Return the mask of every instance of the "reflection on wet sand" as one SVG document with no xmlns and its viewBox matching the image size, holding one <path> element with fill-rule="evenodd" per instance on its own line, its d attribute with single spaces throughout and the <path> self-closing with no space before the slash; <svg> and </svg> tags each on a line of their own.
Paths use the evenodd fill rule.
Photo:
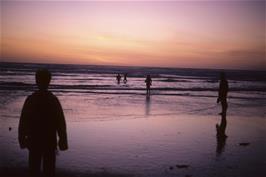
<svg viewBox="0 0 266 177">
<path fill-rule="evenodd" d="M 218 124 L 216 124 L 216 128 L 217 134 L 216 133 L 217 143 L 216 153 L 217 155 L 221 155 L 221 154 L 224 150 L 226 143 L 227 135 L 225 133 L 227 123 L 226 118 L 226 114 L 222 114 L 221 116 L 221 120 L 220 125 Z"/>
<path fill-rule="evenodd" d="M 145 115 L 148 116 L 150 115 L 150 110 L 151 100 L 150 95 L 147 95 L 146 97 L 146 101 L 145 104 L 146 102 L 145 107 Z"/>
</svg>

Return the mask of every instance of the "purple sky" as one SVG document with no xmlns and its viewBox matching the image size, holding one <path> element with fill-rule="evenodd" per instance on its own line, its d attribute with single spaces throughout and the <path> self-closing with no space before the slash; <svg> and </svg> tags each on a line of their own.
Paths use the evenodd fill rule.
<svg viewBox="0 0 266 177">
<path fill-rule="evenodd" d="M 22 2 L 16 1 L 1 1 L 1 61 L 28 62 L 71 63 L 84 64 L 131 65 L 185 67 L 261 69 L 265 66 L 265 1 L 195 1 L 157 2 L 91 2 L 85 1 L 79 2 L 69 1 L 56 2 L 50 1 L 35 2 L 29 1 Z"/>
</svg>

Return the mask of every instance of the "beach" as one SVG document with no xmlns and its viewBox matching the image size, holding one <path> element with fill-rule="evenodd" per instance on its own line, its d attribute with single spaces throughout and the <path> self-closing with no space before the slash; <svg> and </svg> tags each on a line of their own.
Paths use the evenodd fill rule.
<svg viewBox="0 0 266 177">
<path fill-rule="evenodd" d="M 266 154 L 265 150 L 266 146 L 265 95 L 265 82 L 258 77 L 254 80 L 250 80 L 252 73 L 244 73 L 249 77 L 235 79 L 236 75 L 229 79 L 230 92 L 228 98 L 227 126 L 225 132 L 227 137 L 221 145 L 216 136 L 216 124 L 220 124 L 221 116 L 217 113 L 221 112 L 221 106 L 216 103 L 218 82 L 217 71 L 206 71 L 190 70 L 168 73 L 168 69 L 148 68 L 144 69 L 116 68 L 97 68 L 97 73 L 93 70 L 80 67 L 62 70 L 62 66 L 55 65 L 49 66 L 55 75 L 51 85 L 51 89 L 61 102 L 66 118 L 69 150 L 63 152 L 59 151 L 57 157 L 57 170 L 58 176 L 108 176 L 167 177 L 177 176 L 186 177 L 266 177 Z M 27 96 L 31 94 L 34 89 L 34 70 L 41 65 L 7 65 L 11 68 L 1 70 L 1 109 L 1 132 L 0 136 L 1 150 L 1 169 L 0 176 L 21 176 L 26 175 L 27 167 L 27 150 L 20 150 L 17 138 L 19 118 L 23 104 Z M 144 81 L 146 72 L 152 73 L 153 83 L 150 97 L 146 97 Z M 115 79 L 115 73 L 119 72 L 124 73 L 125 69 L 129 74 L 128 83 L 117 85 Z"/>
<path fill-rule="evenodd" d="M 138 0 L 134 1 L 92 0 L 0 0 L 0 122 L 0 177 L 230 177 L 266 177 L 266 55 L 265 50 L 266 0 Z"/>
</svg>

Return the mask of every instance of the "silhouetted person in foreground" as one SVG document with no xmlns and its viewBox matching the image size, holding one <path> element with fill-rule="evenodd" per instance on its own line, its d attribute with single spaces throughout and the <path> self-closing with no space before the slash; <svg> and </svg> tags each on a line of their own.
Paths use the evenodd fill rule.
<svg viewBox="0 0 266 177">
<path fill-rule="evenodd" d="M 127 83 L 127 73 L 124 74 L 124 78 L 123 82 L 126 83 Z"/>
<path fill-rule="evenodd" d="M 145 82 L 146 84 L 146 93 L 148 97 L 150 94 L 150 87 L 152 84 L 152 80 L 150 75 L 147 75 Z"/>
<path fill-rule="evenodd" d="M 120 84 L 121 79 L 121 75 L 119 74 L 117 74 L 116 79 L 118 84 Z"/>
<path fill-rule="evenodd" d="M 221 118 L 222 116 L 220 125 L 218 124 L 216 124 L 216 129 L 217 135 L 216 133 L 217 143 L 217 150 L 216 148 L 217 155 L 219 155 L 223 152 L 226 142 L 227 135 L 225 133 L 227 123 L 226 119 L 226 115 L 222 113 Z"/>
<path fill-rule="evenodd" d="M 228 106 L 227 101 L 228 85 L 228 80 L 227 82 L 225 74 L 226 73 L 222 72 L 221 71 L 220 78 L 219 92 L 218 96 L 217 101 L 217 103 L 221 102 L 222 108 L 222 112 L 219 114 L 223 115 L 226 115 L 227 108 Z"/>
<path fill-rule="evenodd" d="M 29 151 L 29 163 L 30 175 L 35 177 L 40 176 L 41 162 L 43 166 L 43 172 L 44 176 L 51 177 L 55 176 L 55 164 L 56 160 L 57 140 L 57 133 L 59 137 L 58 145 L 60 150 L 67 150 L 68 148 L 66 129 L 66 125 L 64 116 L 62 108 L 59 101 L 56 96 L 51 93 L 48 89 L 49 84 L 51 79 L 51 75 L 49 71 L 45 69 L 37 71 L 35 76 L 38 89 L 32 95 L 28 96 L 24 104 L 21 115 L 19 125 L 19 144 L 22 149 L 27 148 Z"/>
</svg>

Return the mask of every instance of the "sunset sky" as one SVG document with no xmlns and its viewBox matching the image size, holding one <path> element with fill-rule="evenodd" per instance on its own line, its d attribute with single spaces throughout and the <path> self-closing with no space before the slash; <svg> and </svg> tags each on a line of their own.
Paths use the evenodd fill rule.
<svg viewBox="0 0 266 177">
<path fill-rule="evenodd" d="M 197 1 L 155 2 L 128 2 L 56 1 L 1 1 L 1 61 L 47 63 L 64 63 L 87 64 L 114 65 L 145 66 L 176 67 L 205 68 L 263 69 L 266 65 L 265 52 L 265 1 L 216 1 Z"/>
</svg>

